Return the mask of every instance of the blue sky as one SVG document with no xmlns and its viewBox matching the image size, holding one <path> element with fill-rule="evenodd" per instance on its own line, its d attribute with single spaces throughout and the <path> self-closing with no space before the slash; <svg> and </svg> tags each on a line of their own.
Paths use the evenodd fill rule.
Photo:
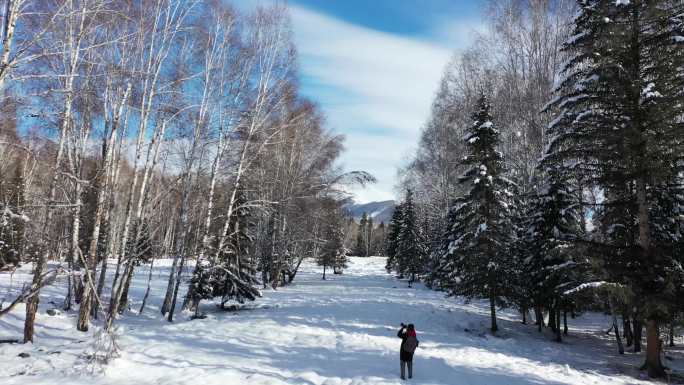
<svg viewBox="0 0 684 385">
<path fill-rule="evenodd" d="M 417 144 L 421 127 L 428 117 L 431 102 L 444 68 L 450 59 L 472 41 L 473 31 L 482 30 L 481 9 L 484 0 L 289 0 L 289 5 L 299 57 L 303 94 L 317 103 L 326 114 L 328 127 L 346 136 L 346 150 L 340 161 L 346 170 L 366 170 L 378 178 L 378 183 L 363 189 L 352 190 L 358 202 L 395 199 L 396 169 L 406 163 Z M 268 0 L 250 0 L 250 4 L 268 2 Z"/>
</svg>

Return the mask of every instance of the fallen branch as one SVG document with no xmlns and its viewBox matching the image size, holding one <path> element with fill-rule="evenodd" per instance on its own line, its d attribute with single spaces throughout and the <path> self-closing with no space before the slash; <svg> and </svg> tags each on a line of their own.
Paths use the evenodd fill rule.
<svg viewBox="0 0 684 385">
<path fill-rule="evenodd" d="M 7 307 L 1 310 L 0 311 L 0 317 L 10 312 L 14 307 L 20 303 L 24 302 L 39 293 L 42 288 L 54 282 L 55 279 L 58 274 L 64 270 L 61 267 L 53 271 L 49 271 L 42 275 L 41 279 L 39 280 L 40 284 L 37 286 L 31 286 L 25 287 L 20 295 Z"/>
</svg>

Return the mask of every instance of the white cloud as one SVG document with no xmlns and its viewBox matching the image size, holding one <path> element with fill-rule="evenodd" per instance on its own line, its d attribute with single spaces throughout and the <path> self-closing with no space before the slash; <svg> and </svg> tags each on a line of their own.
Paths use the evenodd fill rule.
<svg viewBox="0 0 684 385">
<path fill-rule="evenodd" d="M 479 35 L 485 34 L 487 30 L 487 26 L 479 19 L 464 19 L 460 20 L 456 19 L 448 20 L 444 20 L 444 22 L 436 24 L 436 26 L 433 30 L 433 35 L 438 39 L 449 42 L 450 46 L 454 48 L 458 51 L 468 48 L 469 44 Z"/>
<path fill-rule="evenodd" d="M 364 188 L 355 187 L 348 190 L 353 193 L 357 202 L 381 201 L 395 199 L 393 192 L 397 167 L 405 163 L 409 158 L 416 143 L 415 139 L 403 137 L 399 135 L 377 135 L 366 133 L 359 132 L 347 136 L 345 146 L 347 150 L 341 161 L 346 170 L 362 170 L 370 172 L 378 179 L 378 183 Z"/>
<path fill-rule="evenodd" d="M 453 18 L 436 20 L 434 30 L 425 32 L 435 42 L 380 31 L 357 25 L 290 3 L 290 8 L 295 40 L 300 57 L 300 66 L 307 95 L 321 106 L 327 115 L 329 124 L 335 131 L 346 135 L 346 150 L 341 160 L 346 170 L 366 170 L 378 178 L 378 183 L 363 190 L 351 189 L 359 202 L 393 199 L 397 168 L 405 163 L 416 147 L 422 126 L 428 118 L 432 100 L 445 66 L 452 57 L 454 48 L 462 48 L 473 36 L 468 32 L 475 23 L 467 21 L 456 24 Z"/>
<path fill-rule="evenodd" d="M 301 67 L 304 74 L 327 86 L 331 86 L 349 95 L 351 100 L 344 106 L 323 106 L 340 112 L 340 116 L 348 116 L 350 112 L 360 114 L 364 122 L 353 121 L 355 127 L 367 127 L 380 126 L 400 131 L 404 134 L 415 133 L 424 121 L 444 67 L 451 56 L 451 50 L 431 43 L 394 35 L 358 26 L 297 6 L 290 6 L 298 50 L 301 56 Z M 332 115 L 330 120 L 337 124 L 340 117 Z M 347 127 L 337 127 L 343 131 Z"/>
<path fill-rule="evenodd" d="M 396 169 L 416 145 L 421 127 L 428 116 L 431 102 L 445 66 L 452 54 L 451 50 L 433 43 L 386 33 L 355 25 L 297 6 L 290 6 L 296 41 L 300 57 L 302 73 L 317 85 L 331 88 L 344 96 L 321 97 L 316 94 L 309 96 L 316 98 L 327 114 L 329 123 L 337 131 L 347 135 L 346 151 L 341 161 L 348 170 L 361 169 L 372 173 L 379 179 L 376 185 L 361 191 L 354 189 L 358 201 L 380 200 L 391 199 Z M 370 134 L 380 131 L 384 134 Z M 306 89 L 315 93 L 316 89 Z"/>
</svg>

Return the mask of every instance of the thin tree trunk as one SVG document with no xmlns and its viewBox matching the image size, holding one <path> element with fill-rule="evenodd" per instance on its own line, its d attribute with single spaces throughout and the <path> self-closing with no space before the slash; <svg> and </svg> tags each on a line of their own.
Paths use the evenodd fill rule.
<svg viewBox="0 0 684 385">
<path fill-rule="evenodd" d="M 300 257 L 293 271 L 289 274 L 288 279 L 288 283 L 291 283 L 294 279 L 297 274 L 299 268 L 304 259 L 303 257 Z"/>
<path fill-rule="evenodd" d="M 539 306 L 535 306 L 535 311 L 536 323 L 538 327 L 538 332 L 542 332 L 544 325 L 544 317 L 542 308 Z"/>
<path fill-rule="evenodd" d="M 7 0 L 3 11 L 2 51 L 0 55 L 0 93 L 4 88 L 4 83 L 11 67 L 10 64 L 10 54 L 12 50 L 14 32 L 16 27 L 17 19 L 19 15 L 19 10 L 23 3 L 23 0 Z"/>
<path fill-rule="evenodd" d="M 80 219 L 82 204 L 82 185 L 78 178 L 76 179 L 74 189 L 74 195 L 75 199 L 74 206 L 72 210 L 72 220 L 71 239 L 70 252 L 71 256 L 74 281 L 74 297 L 75 303 L 80 304 L 82 300 L 84 288 L 84 284 L 81 269 L 83 268 L 87 268 L 87 266 L 82 266 L 79 256 L 81 252 L 79 242 L 80 231 L 81 223 Z M 79 178 L 81 177 L 80 172 L 81 167 L 78 164 L 73 166 L 73 174 Z"/>
<path fill-rule="evenodd" d="M 623 315 L 623 332 L 626 342 L 626 347 L 628 347 L 632 346 L 633 342 L 633 336 L 632 329 L 630 321 L 629 316 L 625 315 Z"/>
<path fill-rule="evenodd" d="M 126 275 L 121 279 L 122 287 L 118 308 L 118 313 L 122 314 L 128 309 L 129 301 L 129 291 L 132 280 L 134 273 L 134 261 L 129 262 L 129 267 L 126 271 Z"/>
<path fill-rule="evenodd" d="M 495 302 L 496 300 L 496 296 L 495 292 L 493 288 L 490 288 L 490 307 L 491 325 L 491 329 L 492 333 L 496 333 L 498 330 L 497 322 L 496 317 L 496 306 Z"/>
<path fill-rule="evenodd" d="M 618 325 L 617 316 L 613 302 L 612 296 L 609 296 L 608 299 L 609 304 L 612 318 L 612 326 L 615 332 L 615 336 L 619 354 L 624 354 L 624 347 L 621 340 Z"/>
<path fill-rule="evenodd" d="M 107 269 L 108 265 L 108 259 L 106 253 L 102 259 L 101 266 L 99 272 L 99 276 L 95 295 L 100 298 L 103 291 L 106 278 Z M 96 302 L 91 305 L 91 317 L 97 320 L 97 313 L 100 305 Z"/>
<path fill-rule="evenodd" d="M 138 206 L 134 216 L 133 209 L 133 201 L 139 175 L 138 167 L 142 153 L 143 141 L 145 137 L 157 89 L 157 85 L 162 66 L 166 59 L 183 21 L 192 7 L 183 8 L 179 13 L 177 9 L 157 7 L 155 11 L 153 28 L 150 33 L 152 45 L 142 39 L 138 48 L 147 58 L 143 66 L 143 73 L 148 74 L 143 79 L 138 133 L 136 143 L 136 156 L 133 165 L 133 176 L 129 189 L 121 240 L 121 246 L 119 256 L 126 264 L 124 277 L 129 274 L 128 270 L 133 268 L 131 261 L 121 257 L 125 252 L 125 248 L 128 241 L 132 217 L 136 219 L 138 224 L 142 212 L 142 208 L 146 195 L 146 179 L 149 175 L 148 165 L 151 151 L 148 151 L 146 165 L 138 197 Z M 117 313 L 123 291 L 124 282 L 120 282 L 118 288 L 115 280 L 112 285 L 112 296 L 105 329 L 109 330 Z M 163 135 L 156 132 L 153 137 L 161 142 Z M 155 45 L 156 37 L 160 38 L 160 46 Z M 166 121 L 163 121 L 161 126 L 163 130 Z M 139 236 L 140 230 L 136 230 L 136 237 Z M 164 14 L 164 12 L 171 12 L 171 14 Z"/>
<path fill-rule="evenodd" d="M 650 264 L 656 264 L 659 262 L 651 251 L 651 245 L 649 219 L 649 208 L 647 200 L 647 188 L 644 176 L 637 178 L 636 189 L 636 193 L 638 209 L 639 231 L 639 245 L 641 248 L 642 258 Z M 648 314 L 646 324 L 647 344 L 645 361 L 643 367 L 651 378 L 659 378 L 665 376 L 665 371 L 660 358 L 660 343 L 658 323 L 654 315 Z"/>
<path fill-rule="evenodd" d="M 114 167 L 111 187 L 109 193 L 109 208 L 106 213 L 106 220 L 109 224 L 104 257 L 97 288 L 97 297 L 100 299 L 105 285 L 108 262 L 108 258 L 117 255 L 117 260 L 115 272 L 112 283 L 111 295 L 113 298 L 116 283 L 120 274 L 122 260 L 122 256 L 117 249 L 117 230 L 119 226 L 118 220 L 114 222 L 112 215 L 117 206 L 117 194 L 113 193 L 118 189 L 119 183 L 119 178 L 121 169 L 122 147 L 123 140 L 120 140 L 117 145 L 117 152 L 113 161 L 113 167 Z M 93 304 L 93 317 L 97 318 L 97 314 L 100 304 L 98 301 Z M 122 137 L 125 137 L 128 120 L 128 114 L 126 114 L 122 131 Z M 111 305 L 111 297 L 110 298 L 110 307 Z"/>
<path fill-rule="evenodd" d="M 659 327 L 658 322 L 652 319 L 648 319 L 646 323 L 647 340 L 646 353 L 646 360 L 642 368 L 643 369 L 647 370 L 648 376 L 654 378 L 665 377 L 665 371 L 661 360 L 662 344 L 659 333 Z"/>
<path fill-rule="evenodd" d="M 149 199 L 149 182 L 152 171 L 155 169 L 159 159 L 159 150 L 165 134 L 168 121 L 164 120 L 161 123 L 161 128 L 155 129 L 155 133 L 149 146 L 145 163 L 142 174 L 142 178 L 138 194 L 138 199 L 134 215 L 134 228 L 135 232 L 131 240 L 127 240 L 133 245 L 137 245 L 142 234 L 142 225 L 143 215 Z M 118 297 L 118 305 L 119 313 L 122 313 L 128 306 L 128 295 L 138 257 L 138 255 L 130 255 L 128 258 L 128 273 L 121 282 L 122 288 Z M 125 249 L 125 244 L 121 247 Z"/>
<path fill-rule="evenodd" d="M 642 348 L 642 337 L 643 327 L 642 322 L 639 318 L 635 317 L 633 320 L 633 324 L 634 346 L 634 353 L 641 352 Z"/>
<path fill-rule="evenodd" d="M 150 265 L 147 283 L 147 286 L 145 294 L 143 298 L 141 306 L 138 314 L 142 314 L 146 305 L 147 299 L 148 299 L 151 287 L 151 282 L 154 263 L 154 259 L 152 259 Z"/>
<path fill-rule="evenodd" d="M 171 308 L 171 303 L 173 296 L 173 290 L 175 283 L 176 273 L 180 258 L 180 254 L 174 251 L 174 256 L 172 264 L 170 269 L 166 292 L 164 300 L 162 305 L 160 309 L 162 315 L 166 316 Z"/>
<path fill-rule="evenodd" d="M 177 228 L 179 231 L 175 253 L 175 258 L 180 258 L 180 265 L 172 285 L 173 289 L 170 299 L 170 304 L 165 300 L 169 297 L 168 287 L 163 306 L 162 312 L 168 309 L 168 321 L 172 322 L 174 313 L 183 269 L 186 257 L 186 245 L 189 229 L 188 230 L 189 201 L 191 189 L 193 184 L 192 177 L 191 164 L 186 171 L 183 190 L 182 191 L 179 216 L 179 223 Z M 197 139 L 193 143 L 190 156 L 194 158 L 197 144 Z M 172 268 L 171 275 L 175 273 Z"/>
<path fill-rule="evenodd" d="M 180 259 L 180 263 L 175 281 L 175 284 L 173 292 L 172 300 L 170 306 L 167 320 L 169 322 L 173 322 L 173 317 L 178 294 L 181 281 L 182 274 L 185 261 L 185 256 L 183 255 Z"/>
<path fill-rule="evenodd" d="M 72 302 L 72 275 L 68 273 L 67 278 L 67 292 L 63 306 L 63 310 L 67 311 L 71 310 Z M 67 266 L 69 271 L 72 271 L 73 267 L 73 265 L 71 261 L 67 261 Z"/>
<path fill-rule="evenodd" d="M 114 148 L 118 132 L 119 121 L 125 104 L 132 87 L 129 83 L 117 108 L 112 123 L 111 129 L 103 158 L 103 164 L 98 176 L 96 206 L 93 227 L 87 256 L 84 268 L 87 272 L 86 279 L 90 279 L 92 277 L 90 273 L 95 271 L 97 260 L 97 247 L 99 243 L 101 227 L 106 195 L 109 187 L 110 171 L 113 161 Z M 94 288 L 94 282 L 86 282 L 79 312 L 79 317 L 77 329 L 81 331 L 87 331 L 89 327 L 89 320 L 91 313 L 93 301 L 92 296 L 94 294 L 99 298 L 98 290 L 100 284 L 104 284 L 104 280 L 106 272 L 107 259 L 105 255 L 103 260 L 100 281 L 97 288 Z M 95 293 L 91 290 L 95 289 Z"/>
<path fill-rule="evenodd" d="M 29 298 L 26 304 L 26 313 L 24 327 L 24 343 L 29 342 L 33 342 L 34 324 L 40 297 L 41 279 L 47 264 L 47 260 L 49 256 L 49 248 L 48 241 L 50 237 L 49 229 L 52 222 L 53 211 L 51 205 L 55 202 L 57 194 L 57 186 L 60 176 L 60 168 L 64 154 L 65 143 L 67 134 L 71 121 L 74 92 L 74 76 L 78 59 L 79 50 L 76 49 L 70 59 L 70 71 L 66 77 L 64 91 L 65 95 L 63 115 L 60 127 L 60 135 L 54 165 L 54 171 L 50 185 L 47 203 L 45 207 L 45 220 L 42 233 L 43 239 L 37 258 L 34 262 L 32 288 L 36 290 L 36 294 Z M 73 49 L 74 45 L 79 47 L 80 40 L 75 43 L 69 38 L 67 42 L 68 49 Z M 67 36 L 71 37 L 71 33 Z"/>
</svg>

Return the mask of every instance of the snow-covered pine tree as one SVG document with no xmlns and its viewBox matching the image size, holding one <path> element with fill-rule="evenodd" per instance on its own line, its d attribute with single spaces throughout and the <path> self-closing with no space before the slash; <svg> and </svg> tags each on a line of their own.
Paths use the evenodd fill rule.
<svg viewBox="0 0 684 385">
<path fill-rule="evenodd" d="M 332 201 L 326 202 L 325 215 L 326 217 L 324 226 L 322 244 L 317 256 L 316 261 L 318 265 L 323 267 L 323 274 L 322 279 L 325 280 L 327 268 L 332 268 L 335 274 L 341 274 L 343 270 L 347 267 L 347 250 L 344 246 L 344 216 L 337 202 Z"/>
<path fill-rule="evenodd" d="M 529 293 L 538 309 L 545 309 L 555 315 L 551 318 L 556 324 L 550 325 L 556 334 L 556 341 L 561 342 L 560 316 L 562 311 L 567 311 L 570 299 L 563 293 L 584 283 L 584 272 L 589 263 L 577 252 L 578 248 L 576 243 L 581 234 L 581 223 L 582 219 L 578 198 L 562 169 L 553 164 L 542 163 L 541 167 L 546 169 L 541 174 L 541 182 L 536 195 L 529 206 L 529 226 L 525 235 L 527 257 L 523 261 L 523 271 L 529 283 Z"/>
<path fill-rule="evenodd" d="M 384 248 L 386 241 L 386 227 L 384 222 L 380 222 L 376 230 L 374 231 L 373 236 L 372 251 L 372 255 L 384 256 L 385 252 Z"/>
<path fill-rule="evenodd" d="M 193 318 L 202 318 L 199 305 L 202 299 L 214 299 L 214 287 L 212 275 L 213 270 L 208 260 L 204 259 L 197 262 L 198 264 L 190 281 L 191 291 L 190 289 L 192 303 L 198 304 L 194 308 L 194 314 Z"/>
<path fill-rule="evenodd" d="M 662 0 L 621 0 L 617 1 L 581 0 L 572 35 L 562 49 L 569 57 L 556 90 L 558 95 L 549 105 L 559 109 L 557 117 L 549 126 L 549 133 L 553 139 L 548 152 L 551 156 L 567 160 L 565 167 L 574 171 L 587 187 L 597 185 L 613 191 L 605 197 L 633 197 L 632 201 L 603 201 L 604 206 L 635 207 L 635 227 L 634 240 L 625 256 L 630 259 L 631 274 L 626 282 L 634 292 L 641 317 L 647 320 L 647 352 L 644 366 L 650 377 L 662 377 L 665 373 L 660 358 L 658 327 L 668 316 L 664 300 L 672 261 L 666 254 L 658 252 L 657 239 L 652 236 L 652 211 L 657 204 L 653 189 L 669 181 L 677 172 L 677 161 L 683 151 L 684 135 L 681 118 L 684 114 L 684 75 L 682 69 L 684 65 L 684 6 L 680 1 Z"/>
<path fill-rule="evenodd" d="M 153 238 L 149 224 L 147 221 L 142 221 L 132 226 L 131 232 L 138 232 L 137 226 L 140 227 L 138 239 L 136 243 L 130 237 L 127 243 L 127 249 L 126 254 L 132 257 L 132 263 L 136 264 L 136 266 L 143 264 L 150 263 L 155 254 L 156 250 Z"/>
<path fill-rule="evenodd" d="M 397 244 L 402 218 L 403 204 L 401 203 L 396 205 L 394 212 L 388 226 L 388 230 L 386 239 L 385 252 L 387 256 L 386 269 L 388 272 L 394 271 L 401 272 L 403 268 L 399 265 L 399 261 L 397 253 Z"/>
<path fill-rule="evenodd" d="M 24 204 L 25 186 L 22 162 L 18 162 L 13 177 L 5 181 L 0 174 L 0 271 L 4 269 L 19 265 L 25 246 L 25 219 L 23 215 Z"/>
<path fill-rule="evenodd" d="M 348 268 L 348 250 L 344 246 L 344 233 L 343 228 L 339 225 L 342 223 L 338 222 L 331 230 L 330 238 L 324 247 L 324 249 L 328 249 L 332 252 L 334 252 L 333 267 L 334 274 L 343 274 L 344 269 Z"/>
<path fill-rule="evenodd" d="M 363 212 L 359 222 L 356 244 L 355 249 L 356 247 L 355 253 L 357 256 L 361 256 L 363 257 L 368 256 L 366 247 L 367 243 L 366 239 L 367 235 L 368 215 L 366 212 Z"/>
<path fill-rule="evenodd" d="M 669 182 L 653 187 L 650 193 L 655 203 L 650 212 L 651 230 L 653 241 L 657 248 L 657 253 L 661 254 L 668 264 L 663 267 L 669 273 L 662 277 L 666 280 L 665 286 L 672 289 L 662 291 L 659 301 L 668 307 L 666 312 L 669 318 L 662 321 L 670 323 L 681 313 L 681 296 L 684 292 L 684 272 L 680 266 L 684 266 L 684 257 L 682 253 L 684 245 L 684 210 L 684 186 L 681 169 L 675 177 Z"/>
<path fill-rule="evenodd" d="M 323 267 L 322 275 L 322 279 L 326 281 L 326 276 L 328 268 L 332 268 L 335 263 L 335 255 L 332 251 L 328 240 L 322 239 L 322 244 L 316 256 L 316 261 L 317 265 Z M 326 230 L 323 235 L 324 237 L 328 235 L 328 230 L 326 225 Z"/>
<path fill-rule="evenodd" d="M 221 297 L 221 307 L 225 307 L 226 302 L 233 300 L 241 304 L 247 300 L 253 301 L 262 294 L 256 287 L 259 283 L 256 277 L 256 264 L 250 257 L 249 249 L 252 243 L 252 229 L 251 214 L 242 190 L 239 190 L 236 199 L 236 205 L 231 218 L 231 230 L 228 241 L 223 250 L 219 251 L 218 258 L 215 265 L 210 267 L 212 271 L 211 280 L 213 288 L 212 297 Z"/>
<path fill-rule="evenodd" d="M 527 235 L 527 231 L 532 221 L 529 214 L 533 212 L 532 206 L 536 195 L 535 191 L 532 191 L 527 194 L 519 194 L 516 200 L 513 215 L 512 213 L 513 222 L 517 224 L 515 241 L 511 245 L 510 252 L 510 256 L 512 260 L 511 271 L 507 293 L 507 297 L 518 309 L 521 313 L 522 317 L 522 323 L 526 325 L 528 321 L 527 317 L 531 308 L 535 311 L 536 321 L 540 320 L 539 308 L 534 304 L 540 302 L 534 298 L 533 293 L 537 287 L 537 282 L 530 278 L 529 263 L 530 256 L 534 253 L 535 245 L 531 244 Z M 536 190 L 536 185 L 534 182 L 529 184 Z"/>
<path fill-rule="evenodd" d="M 92 167 L 87 173 L 87 180 L 92 182 L 84 185 L 81 191 L 81 208 L 79 212 L 80 220 L 78 243 L 80 248 L 86 252 L 89 248 L 97 202 L 98 191 L 101 187 L 97 183 L 102 180 L 97 175 L 101 170 L 97 167 Z M 81 261 L 74 261 L 72 262 L 80 267 Z"/>
<path fill-rule="evenodd" d="M 406 195 L 402 207 L 402 214 L 396 244 L 396 257 L 399 261 L 400 273 L 409 277 L 409 288 L 418 276 L 424 272 L 425 266 L 427 259 L 427 251 L 425 248 L 425 241 L 419 225 L 413 199 L 413 193 L 411 189 L 407 189 Z"/>
<path fill-rule="evenodd" d="M 445 234 L 437 268 L 439 272 L 439 284 L 451 295 L 462 295 L 468 298 L 481 297 L 490 299 L 491 331 L 497 332 L 496 306 L 503 301 L 511 265 L 509 248 L 512 243 L 514 229 L 510 217 L 510 203 L 513 196 L 515 185 L 504 177 L 505 170 L 502 154 L 495 149 L 499 143 L 499 132 L 494 126 L 490 112 L 491 107 L 486 97 L 482 95 L 479 100 L 473 118 L 474 123 L 467 130 L 465 136 L 467 154 L 461 162 L 467 169 L 459 179 L 459 183 L 469 189 L 464 196 L 457 198 L 449 213 L 447 230 Z"/>
<path fill-rule="evenodd" d="M 373 255 L 373 237 L 374 229 L 373 218 L 369 215 L 368 218 L 364 232 L 365 232 L 365 249 L 364 249 L 366 257 Z"/>
</svg>

